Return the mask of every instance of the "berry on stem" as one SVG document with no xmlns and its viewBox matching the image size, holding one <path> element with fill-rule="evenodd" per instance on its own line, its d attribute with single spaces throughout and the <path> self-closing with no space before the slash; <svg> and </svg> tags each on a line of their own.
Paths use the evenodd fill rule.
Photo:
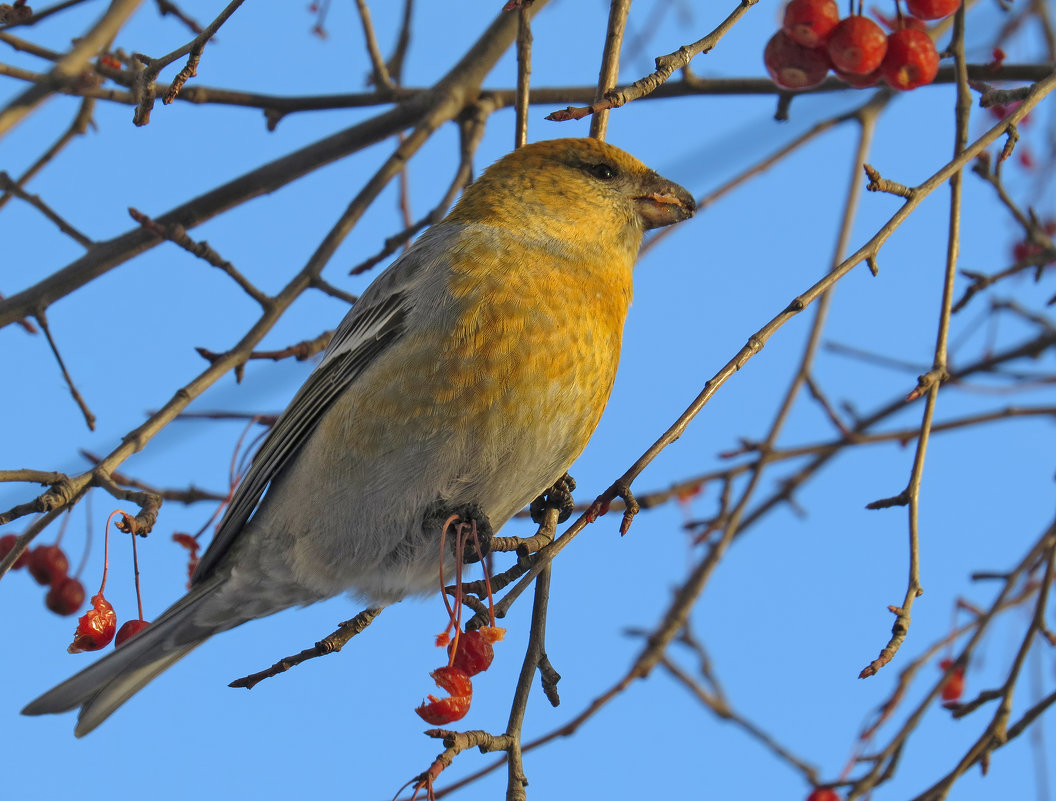
<svg viewBox="0 0 1056 801">
<path fill-rule="evenodd" d="M 787 89 L 805 89 L 818 85 L 823 81 L 830 66 L 830 62 L 824 48 L 813 49 L 804 47 L 790 39 L 784 31 L 778 31 L 768 42 L 764 52 L 764 62 L 771 78 L 777 85 Z"/>
<path fill-rule="evenodd" d="M 783 30 L 790 39 L 800 45 L 810 48 L 816 48 L 824 45 L 839 20 L 839 14 L 836 0 L 790 0 L 785 9 L 783 20 Z"/>
<path fill-rule="evenodd" d="M 457 640 L 448 645 L 448 653 L 451 660 L 451 666 L 465 672 L 469 677 L 487 670 L 494 657 L 494 651 L 492 643 L 502 639 L 504 635 L 504 630 L 498 627 L 489 626 L 460 634 Z"/>
<path fill-rule="evenodd" d="M 18 539 L 18 535 L 12 534 L 7 534 L 0 537 L 0 559 L 4 559 L 13 548 Z M 25 550 L 14 563 L 11 569 L 20 569 L 28 563 L 31 551 Z"/>
<path fill-rule="evenodd" d="M 840 796 L 831 788 L 817 788 L 808 796 L 806 801 L 841 801 Z"/>
<path fill-rule="evenodd" d="M 938 72 L 939 55 L 933 41 L 926 33 L 908 28 L 904 28 L 890 34 L 887 38 L 887 52 L 881 65 L 880 70 L 886 82 L 892 87 L 899 90 L 910 90 L 931 83 Z"/>
<path fill-rule="evenodd" d="M 118 631 L 114 640 L 115 648 L 121 646 L 129 639 L 135 636 L 144 629 L 150 625 L 149 621 L 141 619 L 132 619 L 125 622 Z"/>
<path fill-rule="evenodd" d="M 948 702 L 954 702 L 958 700 L 962 697 L 964 689 L 964 667 L 957 667 L 947 676 L 943 684 L 941 694 L 943 701 Z M 939 666 L 941 670 L 946 671 L 950 669 L 953 665 L 952 659 L 943 659 Z"/>
<path fill-rule="evenodd" d="M 430 694 L 424 702 L 415 711 L 424 721 L 432 725 L 444 725 L 459 720 L 465 716 L 469 709 L 472 696 L 472 684 L 468 675 L 461 669 L 454 667 L 441 667 L 430 674 L 437 686 L 448 692 L 451 696 L 444 698 L 437 698 Z"/>
<path fill-rule="evenodd" d="M 83 585 L 79 580 L 73 577 L 65 576 L 52 584 L 45 598 L 45 604 L 49 610 L 64 616 L 75 614 L 83 605 L 86 595 Z"/>
<path fill-rule="evenodd" d="M 50 585 L 66 576 L 69 566 L 67 557 L 58 545 L 42 545 L 32 550 L 29 555 L 28 570 L 37 582 L 42 585 Z"/>
<path fill-rule="evenodd" d="M 73 641 L 68 648 L 68 653 L 75 653 L 98 650 L 106 646 L 114 637 L 116 629 L 116 615 L 111 604 L 106 600 L 100 592 L 91 598 L 92 607 L 79 619 Z"/>
<path fill-rule="evenodd" d="M 827 51 L 835 68 L 844 72 L 862 75 L 870 73 L 879 67 L 883 60 L 887 49 L 887 38 L 882 29 L 873 21 L 863 16 L 849 16 L 841 21 L 832 32 L 827 44 Z"/>
<path fill-rule="evenodd" d="M 906 0 L 906 4 L 912 15 L 924 20 L 935 20 L 944 18 L 955 12 L 961 6 L 961 0 Z"/>
</svg>

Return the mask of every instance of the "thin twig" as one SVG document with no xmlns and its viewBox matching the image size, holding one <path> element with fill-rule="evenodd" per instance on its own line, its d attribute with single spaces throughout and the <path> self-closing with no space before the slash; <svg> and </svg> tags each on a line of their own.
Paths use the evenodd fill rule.
<svg viewBox="0 0 1056 801">
<path fill-rule="evenodd" d="M 709 52 L 732 27 L 758 0 L 741 0 L 738 6 L 715 30 L 692 44 L 684 45 L 674 52 L 655 58 L 656 71 L 640 79 L 625 89 L 606 92 L 602 100 L 586 107 L 579 108 L 569 107 L 564 110 L 553 112 L 545 118 L 557 122 L 578 119 L 605 110 L 619 107 L 652 93 L 669 79 L 674 72 L 687 66 L 697 54 Z"/>
<path fill-rule="evenodd" d="M 621 48 L 626 29 L 627 18 L 632 0 L 611 0 L 610 4 L 606 35 L 597 89 L 594 99 L 595 104 L 604 99 L 606 93 L 615 89 L 618 79 Z M 589 136 L 603 141 L 606 139 L 609 109 L 603 107 L 592 116 Z"/>
<path fill-rule="evenodd" d="M 68 370 L 53 338 L 44 311 L 38 311 L 36 318 L 46 338 L 50 348 L 62 373 L 64 379 L 71 394 L 82 414 L 89 429 L 94 431 L 96 419 L 74 382 Z"/>
</svg>

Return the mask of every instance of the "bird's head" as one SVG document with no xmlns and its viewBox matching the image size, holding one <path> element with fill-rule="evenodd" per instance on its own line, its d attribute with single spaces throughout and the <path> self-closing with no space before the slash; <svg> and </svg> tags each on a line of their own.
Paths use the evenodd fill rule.
<svg viewBox="0 0 1056 801">
<path fill-rule="evenodd" d="M 681 186 L 657 174 L 636 158 L 613 145 L 591 138 L 571 138 L 537 142 L 517 149 L 495 163 L 467 188 L 449 219 L 460 222 L 485 222 L 529 230 L 570 243 L 613 236 L 627 242 L 636 251 L 644 232 L 690 218 L 696 208 L 694 198 Z"/>
</svg>

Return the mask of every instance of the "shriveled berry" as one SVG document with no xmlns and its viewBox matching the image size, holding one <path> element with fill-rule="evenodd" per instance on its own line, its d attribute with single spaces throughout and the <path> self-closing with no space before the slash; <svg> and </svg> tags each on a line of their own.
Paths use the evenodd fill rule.
<svg viewBox="0 0 1056 801">
<path fill-rule="evenodd" d="M 129 639 L 137 634 L 150 625 L 150 622 L 142 619 L 132 619 L 125 622 L 118 631 L 114 640 L 115 648 L 120 646 Z"/>
<path fill-rule="evenodd" d="M 836 0 L 790 0 L 785 9 L 782 28 L 788 37 L 798 44 L 810 48 L 816 48 L 824 45 L 839 20 L 839 13 Z"/>
<path fill-rule="evenodd" d="M 844 18 L 832 32 L 827 44 L 827 51 L 835 68 L 844 72 L 862 75 L 870 73 L 879 67 L 883 60 L 887 49 L 887 38 L 882 29 L 873 21 L 863 16 L 856 16 Z"/>
<path fill-rule="evenodd" d="M 453 667 L 441 667 L 430 674 L 437 686 L 449 693 L 450 697 L 440 698 L 430 695 L 415 711 L 424 721 L 432 725 L 444 725 L 461 719 L 467 714 L 472 698 L 472 684 L 470 678 L 463 670 Z"/>
<path fill-rule="evenodd" d="M 823 81 L 830 66 L 828 56 L 823 48 L 815 49 L 804 47 L 791 40 L 783 31 L 778 31 L 769 41 L 764 52 L 764 62 L 772 79 L 777 85 L 787 89 L 805 89 L 818 85 Z"/>
<path fill-rule="evenodd" d="M 29 555 L 28 570 L 37 582 L 42 585 L 51 585 L 66 575 L 69 567 L 68 560 L 61 548 L 56 545 L 42 545 L 32 550 Z"/>
<path fill-rule="evenodd" d="M 45 604 L 48 609 L 60 615 L 71 615 L 76 613 L 83 605 L 86 595 L 83 585 L 77 578 L 66 576 L 52 584 L 45 598 Z"/>
<path fill-rule="evenodd" d="M 890 34 L 887 38 L 887 51 L 880 69 L 885 80 L 891 87 L 901 90 L 910 90 L 931 83 L 937 74 L 939 63 L 939 55 L 933 41 L 927 34 L 917 30 L 905 28 Z"/>
<path fill-rule="evenodd" d="M 934 20 L 943 18 L 955 12 L 961 6 L 961 0 L 906 0 L 906 4 L 911 14 L 925 20 Z"/>
<path fill-rule="evenodd" d="M 85 651 L 99 650 L 109 644 L 114 637 L 116 629 L 116 615 L 110 603 L 99 593 L 91 598 L 92 607 L 79 619 L 73 641 L 68 648 L 69 653 L 77 653 Z"/>
<path fill-rule="evenodd" d="M 488 669 L 494 657 L 494 650 L 490 641 L 479 631 L 470 631 L 460 635 L 457 641 L 457 650 L 454 651 L 452 666 L 462 670 L 470 677 Z M 448 647 L 449 656 L 455 647 L 456 643 L 452 642 Z"/>
<path fill-rule="evenodd" d="M 18 539 L 18 535 L 12 534 L 7 534 L 0 537 L 0 559 L 4 559 L 13 548 Z M 12 569 L 20 569 L 28 563 L 30 555 L 30 550 L 25 550 L 12 565 Z"/>
</svg>

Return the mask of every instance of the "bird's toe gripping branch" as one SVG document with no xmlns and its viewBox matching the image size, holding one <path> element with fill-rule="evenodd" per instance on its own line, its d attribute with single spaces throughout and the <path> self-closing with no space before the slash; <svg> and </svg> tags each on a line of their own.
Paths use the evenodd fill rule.
<svg viewBox="0 0 1056 801">
<path fill-rule="evenodd" d="M 563 523 L 569 518 L 574 510 L 574 503 L 571 492 L 576 488 L 576 481 L 567 472 L 548 489 L 530 504 L 530 513 L 532 520 L 538 524 L 542 524 L 546 509 L 551 507 L 559 509 L 558 523 Z"/>
</svg>

